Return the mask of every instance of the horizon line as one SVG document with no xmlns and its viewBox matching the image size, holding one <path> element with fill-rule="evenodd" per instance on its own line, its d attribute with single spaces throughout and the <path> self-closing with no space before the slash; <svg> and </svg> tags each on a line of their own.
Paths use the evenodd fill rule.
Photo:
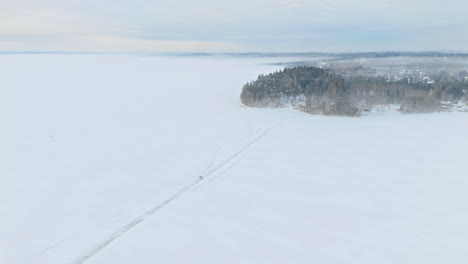
<svg viewBox="0 0 468 264">
<path fill-rule="evenodd" d="M 397 56 L 408 55 L 427 55 L 450 56 L 468 56 L 468 51 L 444 50 L 430 50 L 412 51 L 394 50 L 372 51 L 361 51 L 339 52 L 305 51 L 294 52 L 296 51 L 276 52 L 259 52 L 255 51 L 245 52 L 149 52 L 145 51 L 125 52 L 87 51 L 8 51 L 0 51 L 0 55 L 7 55 L 38 54 L 36 55 L 45 54 L 81 55 L 135 55 L 158 56 L 222 56 L 249 55 L 272 56 L 293 55 L 297 56 L 306 55 L 333 55 L 337 56 L 350 55 L 393 55 Z"/>
</svg>

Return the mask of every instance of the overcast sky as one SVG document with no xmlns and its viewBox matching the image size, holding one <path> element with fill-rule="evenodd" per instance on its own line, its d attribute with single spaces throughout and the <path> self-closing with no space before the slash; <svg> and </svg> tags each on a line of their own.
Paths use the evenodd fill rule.
<svg viewBox="0 0 468 264">
<path fill-rule="evenodd" d="M 407 51 L 426 50 L 445 50 L 468 51 L 468 0 L 462 0 L 256 0 L 0 0 L 0 51 L 30 51 L 125 52 L 296 52 L 314 51 L 323 52 L 374 51 L 397 50 Z"/>
</svg>

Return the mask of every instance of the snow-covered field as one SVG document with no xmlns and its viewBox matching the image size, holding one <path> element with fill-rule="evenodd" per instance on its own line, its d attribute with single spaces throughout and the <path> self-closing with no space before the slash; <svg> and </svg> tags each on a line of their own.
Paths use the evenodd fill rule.
<svg viewBox="0 0 468 264">
<path fill-rule="evenodd" d="M 69 264 L 238 263 L 354 263 L 358 264 L 395 263 L 468 263 L 468 113 L 447 113 L 416 115 L 381 114 L 360 118 L 310 116 L 293 110 L 253 109 L 240 106 L 239 97 L 241 85 L 256 78 L 258 74 L 277 70 L 278 66 L 262 64 L 282 58 L 267 59 L 156 57 L 89 55 L 2 55 L 0 63 L 0 263 Z"/>
</svg>

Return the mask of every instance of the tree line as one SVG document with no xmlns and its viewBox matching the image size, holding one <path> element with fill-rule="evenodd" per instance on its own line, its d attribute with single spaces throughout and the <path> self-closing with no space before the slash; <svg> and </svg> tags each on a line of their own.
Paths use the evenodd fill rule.
<svg viewBox="0 0 468 264">
<path fill-rule="evenodd" d="M 402 112 L 430 112 L 442 110 L 441 103 L 447 101 L 455 102 L 467 99 L 468 80 L 461 72 L 459 76 L 444 75 L 440 76 L 434 76 L 431 83 L 414 81 L 411 76 L 406 76 L 397 80 L 390 80 L 384 76 L 367 77 L 361 76 L 344 77 L 330 70 L 308 66 L 299 66 L 284 69 L 267 75 L 259 75 L 257 79 L 244 85 L 241 95 L 241 100 L 244 105 L 255 107 L 280 107 L 291 106 L 312 114 L 356 116 L 371 110 L 376 106 L 395 104 L 399 105 Z"/>
</svg>

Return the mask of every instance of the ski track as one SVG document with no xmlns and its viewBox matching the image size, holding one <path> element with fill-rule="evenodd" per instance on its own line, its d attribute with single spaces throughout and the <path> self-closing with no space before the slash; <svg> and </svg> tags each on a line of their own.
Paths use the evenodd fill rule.
<svg viewBox="0 0 468 264">
<path fill-rule="evenodd" d="M 52 245 L 29 257 L 21 263 L 29 263 L 35 259 L 40 257 L 44 255 L 50 251 L 64 244 L 68 241 L 73 239 L 79 235 L 77 233 L 76 235 L 72 235 Z"/>
<path fill-rule="evenodd" d="M 235 160 L 236 161 L 230 162 L 230 165 L 225 167 L 226 168 L 215 175 L 216 176 L 211 177 L 202 183 L 199 184 L 192 189 L 194 191 L 201 189 L 207 185 L 218 179 L 218 178 L 222 176 L 227 172 L 239 162 L 240 162 L 245 153 L 244 153 Z"/>
<path fill-rule="evenodd" d="M 73 240 L 79 237 L 89 233 L 97 227 L 91 227 L 82 230 L 62 239 L 62 240 L 59 241 L 32 255 L 21 262 L 23 264 L 32 263 L 37 259 L 57 248 L 60 247 L 68 242 Z M 121 213 L 123 212 L 117 212 L 119 213 L 115 214 L 109 218 L 104 222 L 99 225 L 106 224 L 116 218 L 123 214 Z"/>
<path fill-rule="evenodd" d="M 203 178 L 196 177 L 198 178 L 191 182 L 179 190 L 166 200 L 143 213 L 115 231 L 111 235 L 101 242 L 96 245 L 83 255 L 70 264 L 84 264 L 94 257 L 101 251 L 123 235 L 166 206 L 199 184 L 206 178 L 216 173 L 250 148 L 254 144 L 263 138 L 272 130 L 282 122 L 278 122 L 278 123 L 265 130 L 239 150 L 214 167 L 207 170 L 202 174 Z M 211 164 L 208 168 L 213 166 Z"/>
</svg>

